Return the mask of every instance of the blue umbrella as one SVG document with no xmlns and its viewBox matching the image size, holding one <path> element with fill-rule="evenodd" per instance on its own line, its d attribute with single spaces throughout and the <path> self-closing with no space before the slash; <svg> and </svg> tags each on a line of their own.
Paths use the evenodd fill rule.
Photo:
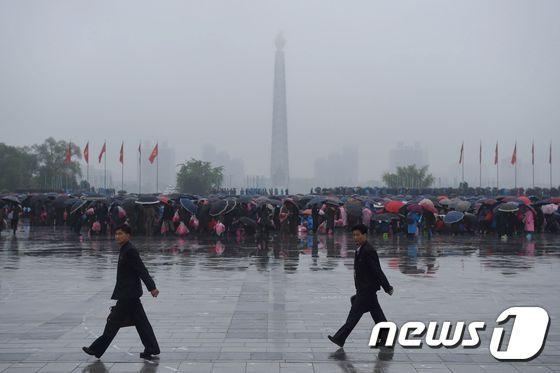
<svg viewBox="0 0 560 373">
<path fill-rule="evenodd" d="M 462 220 L 464 216 L 465 215 L 461 212 L 457 211 L 451 211 L 447 213 L 444 218 L 444 222 L 447 224 L 451 224 L 456 223 Z"/>
<path fill-rule="evenodd" d="M 195 204 L 193 200 L 186 198 L 180 198 L 180 203 L 183 208 L 192 214 L 196 214 L 198 206 Z"/>
</svg>

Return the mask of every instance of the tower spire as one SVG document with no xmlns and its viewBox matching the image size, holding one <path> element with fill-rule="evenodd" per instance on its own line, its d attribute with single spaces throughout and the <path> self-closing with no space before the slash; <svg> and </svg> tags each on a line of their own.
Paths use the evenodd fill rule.
<svg viewBox="0 0 560 373">
<path fill-rule="evenodd" d="M 287 188 L 289 185 L 289 163 L 288 150 L 287 127 L 287 114 L 286 93 L 285 70 L 284 52 L 283 50 L 286 42 L 282 34 L 278 34 L 275 40 L 276 49 L 274 73 L 273 108 L 272 128 L 271 151 L 271 161 L 270 178 L 272 187 L 280 187 Z"/>
</svg>

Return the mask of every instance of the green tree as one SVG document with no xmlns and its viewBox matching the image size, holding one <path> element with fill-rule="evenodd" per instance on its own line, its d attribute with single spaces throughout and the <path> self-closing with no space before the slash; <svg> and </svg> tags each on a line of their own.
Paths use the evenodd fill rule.
<svg viewBox="0 0 560 373">
<path fill-rule="evenodd" d="M 37 185 L 44 189 L 58 189 L 65 188 L 74 189 L 78 187 L 78 177 L 82 175 L 80 165 L 76 158 L 81 160 L 81 154 L 80 149 L 76 144 L 70 143 L 72 159 L 69 164 L 64 163 L 69 143 L 63 140 L 58 141 L 50 137 L 42 144 L 35 144 L 31 148 L 36 157 L 38 162 Z"/>
<path fill-rule="evenodd" d="M 33 178 L 37 172 L 37 160 L 34 154 L 31 154 L 28 148 L 13 147 L 0 142 L 0 191 L 13 191 L 17 189 L 25 189 L 34 187 Z"/>
<path fill-rule="evenodd" d="M 217 188 L 221 185 L 223 178 L 223 167 L 212 167 L 211 163 L 191 158 L 192 159 L 182 164 L 177 176 L 177 190 L 182 193 L 190 193 L 202 195 L 209 193 L 213 188 Z"/>
<path fill-rule="evenodd" d="M 420 168 L 417 168 L 415 164 L 402 167 L 397 167 L 396 173 L 385 173 L 382 178 L 385 184 L 389 187 L 393 188 L 397 187 L 414 188 L 429 188 L 434 182 L 434 177 L 430 174 L 428 174 L 428 167 L 427 165 Z"/>
</svg>

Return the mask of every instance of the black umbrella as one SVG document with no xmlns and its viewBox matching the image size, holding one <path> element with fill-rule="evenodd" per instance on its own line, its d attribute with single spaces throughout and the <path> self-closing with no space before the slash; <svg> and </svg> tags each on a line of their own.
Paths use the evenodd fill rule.
<svg viewBox="0 0 560 373">
<path fill-rule="evenodd" d="M 315 205 L 322 205 L 327 198 L 324 196 L 313 196 L 307 203 L 307 207 L 311 208 L 312 207 Z"/>
<path fill-rule="evenodd" d="M 85 204 L 86 206 L 87 201 L 83 200 L 77 200 L 72 207 L 70 214 L 72 214 L 76 212 L 81 209 Z"/>
<path fill-rule="evenodd" d="M 342 203 L 339 199 L 331 197 L 328 197 L 324 202 L 324 203 L 333 205 L 338 207 L 338 206 L 342 205 Z"/>
<path fill-rule="evenodd" d="M 515 212 L 519 210 L 519 207 L 517 203 L 513 202 L 506 202 L 508 203 L 504 203 L 498 206 L 498 211 L 503 212 Z"/>
<path fill-rule="evenodd" d="M 211 206 L 210 208 L 209 215 L 214 217 L 224 213 L 228 206 L 228 202 L 225 200 L 220 199 L 211 202 Z"/>
<path fill-rule="evenodd" d="M 66 202 L 69 198 L 65 195 L 61 195 L 56 198 L 53 203 L 54 207 L 58 209 L 62 209 L 66 206 Z"/>
<path fill-rule="evenodd" d="M 362 215 L 362 206 L 357 204 L 346 204 L 345 207 L 349 216 L 357 217 L 361 217 Z"/>
<path fill-rule="evenodd" d="M 136 204 L 145 205 L 152 205 L 159 204 L 160 202 L 158 198 L 152 195 L 142 195 L 144 196 L 139 196 L 139 197 L 135 202 Z"/>
<path fill-rule="evenodd" d="M 264 204 L 269 204 L 273 206 L 281 206 L 282 204 L 282 202 L 276 199 L 269 198 L 265 197 L 259 197 L 254 201 L 260 206 Z"/>
<path fill-rule="evenodd" d="M 245 226 L 251 227 L 256 229 L 257 228 L 257 224 L 256 221 L 248 217 L 241 217 L 238 221 Z"/>
<path fill-rule="evenodd" d="M 3 198 L 1 199 L 7 202 L 11 202 L 14 203 L 19 204 L 21 203 L 18 197 L 10 195 L 8 196 L 1 197 Z"/>
<path fill-rule="evenodd" d="M 237 205 L 237 201 L 233 199 L 228 199 L 226 208 L 224 212 L 224 214 L 227 214 L 234 210 Z"/>
<path fill-rule="evenodd" d="M 198 207 L 193 200 L 186 198 L 181 198 L 180 201 L 181 206 L 186 210 L 192 214 L 196 214 Z"/>
</svg>

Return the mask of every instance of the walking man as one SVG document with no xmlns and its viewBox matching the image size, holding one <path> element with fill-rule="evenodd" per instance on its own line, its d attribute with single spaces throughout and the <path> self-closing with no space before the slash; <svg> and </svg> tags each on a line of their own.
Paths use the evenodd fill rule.
<svg viewBox="0 0 560 373">
<path fill-rule="evenodd" d="M 334 336 L 328 336 L 329 340 L 341 347 L 343 347 L 347 338 L 361 318 L 364 313 L 369 312 L 376 323 L 387 321 L 378 301 L 376 292 L 382 287 L 387 294 L 393 295 L 393 288 L 389 283 L 381 268 L 377 252 L 367 240 L 368 227 L 362 224 L 357 224 L 352 229 L 353 238 L 357 247 L 355 252 L 354 267 L 354 279 L 356 291 L 356 295 L 351 297 L 351 308 L 347 319 L 344 325 L 338 330 Z M 387 337 L 387 331 L 383 329 L 375 347 L 384 345 Z"/>
<path fill-rule="evenodd" d="M 139 354 L 141 358 L 148 359 L 160 353 L 159 346 L 150 323 L 147 318 L 140 300 L 142 294 L 141 279 L 153 297 L 158 297 L 159 291 L 141 259 L 137 250 L 129 240 L 132 229 L 127 225 L 121 225 L 115 229 L 115 238 L 120 247 L 116 284 L 111 299 L 118 300 L 111 312 L 102 335 L 98 338 L 88 347 L 82 348 L 85 353 L 101 358 L 120 328 L 127 321 L 134 324 L 144 347 L 144 352 Z"/>
</svg>

